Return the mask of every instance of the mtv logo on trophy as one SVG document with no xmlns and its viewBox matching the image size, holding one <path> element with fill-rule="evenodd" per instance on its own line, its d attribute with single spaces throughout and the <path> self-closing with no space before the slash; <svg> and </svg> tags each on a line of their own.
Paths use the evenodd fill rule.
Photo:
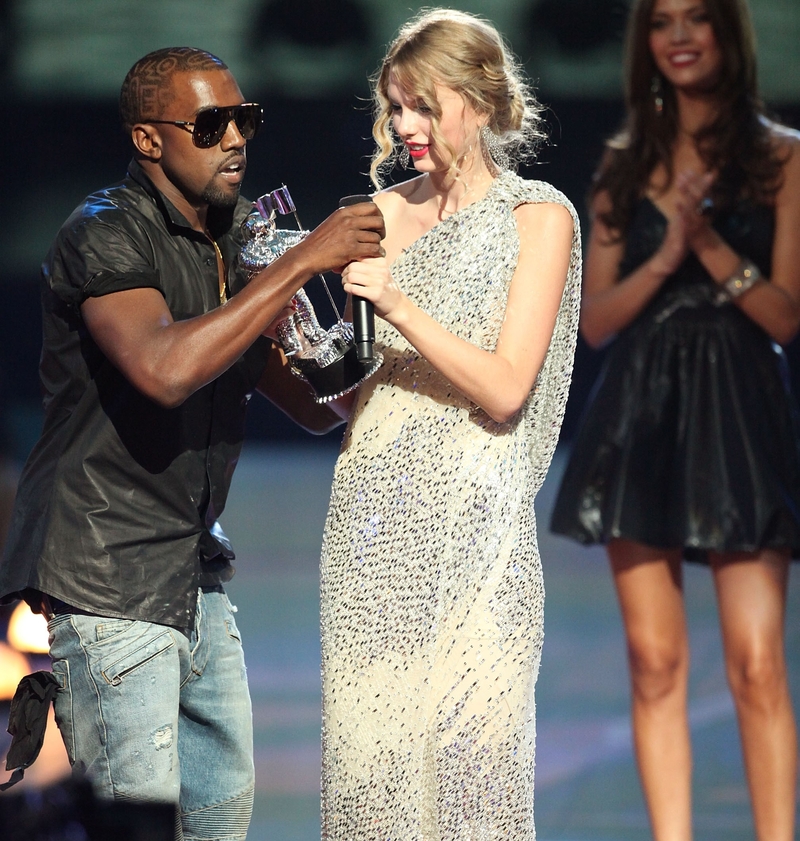
<svg viewBox="0 0 800 841">
<path fill-rule="evenodd" d="M 376 350 L 369 361 L 361 361 L 354 339 L 353 325 L 342 320 L 324 277 L 319 275 L 337 321 L 327 330 L 320 325 L 313 307 L 304 289 L 298 290 L 293 299 L 295 312 L 277 325 L 278 336 L 293 373 L 308 382 L 314 390 L 317 402 L 325 403 L 347 394 L 375 372 L 383 362 L 383 356 Z M 307 236 L 309 231 L 302 229 L 294 203 L 285 185 L 256 199 L 252 211 L 242 223 L 245 244 L 240 253 L 240 262 L 251 278 Z M 276 216 L 294 215 L 298 230 L 277 228 Z"/>
</svg>

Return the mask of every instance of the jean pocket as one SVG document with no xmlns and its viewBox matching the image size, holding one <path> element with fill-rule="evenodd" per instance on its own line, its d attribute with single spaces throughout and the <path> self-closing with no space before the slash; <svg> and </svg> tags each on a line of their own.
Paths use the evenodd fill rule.
<svg viewBox="0 0 800 841">
<path fill-rule="evenodd" d="M 118 686 L 125 677 L 171 648 L 176 643 L 170 629 L 164 629 L 156 636 L 142 641 L 140 635 L 135 642 L 141 643 L 125 653 L 114 661 L 101 669 L 102 676 L 111 685 Z"/>
<path fill-rule="evenodd" d="M 104 643 L 115 638 L 124 633 L 140 636 L 142 627 L 148 627 L 144 624 L 136 620 L 108 618 L 98 618 L 94 626 L 94 638 L 96 643 Z"/>
<path fill-rule="evenodd" d="M 54 711 L 56 724 L 61 734 L 70 763 L 73 764 L 75 755 L 74 742 L 73 700 L 70 682 L 69 663 L 65 658 L 52 661 L 52 672 L 58 684 L 58 688 L 54 702 Z"/>
<path fill-rule="evenodd" d="M 238 613 L 238 608 L 232 604 L 227 594 L 223 592 L 222 599 L 227 614 L 224 620 L 226 631 L 229 637 L 233 639 L 241 645 L 242 641 L 241 634 L 237 626 L 234 614 Z"/>
<path fill-rule="evenodd" d="M 225 625 L 228 636 L 230 637 L 240 644 L 242 643 L 241 635 L 235 622 L 233 618 L 225 619 Z"/>
</svg>

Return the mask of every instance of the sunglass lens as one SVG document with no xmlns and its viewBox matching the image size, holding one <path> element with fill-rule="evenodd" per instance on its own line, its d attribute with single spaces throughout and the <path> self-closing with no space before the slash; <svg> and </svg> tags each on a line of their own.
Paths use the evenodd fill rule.
<svg viewBox="0 0 800 841">
<path fill-rule="evenodd" d="M 262 122 L 262 107 L 253 103 L 247 103 L 242 105 L 223 108 L 213 107 L 202 111 L 197 114 L 193 131 L 193 142 L 200 148 L 211 148 L 221 141 L 231 120 L 235 120 L 238 129 L 244 139 L 249 140 L 255 136 Z"/>
<path fill-rule="evenodd" d="M 222 138 L 230 118 L 228 110 L 214 107 L 199 112 L 196 117 L 193 133 L 193 139 L 198 148 L 210 148 L 217 144 Z"/>
<path fill-rule="evenodd" d="M 262 110 L 260 106 L 252 103 L 248 103 L 237 107 L 234 118 L 237 126 L 244 139 L 249 140 L 255 136 L 259 129 L 262 121 Z"/>
</svg>

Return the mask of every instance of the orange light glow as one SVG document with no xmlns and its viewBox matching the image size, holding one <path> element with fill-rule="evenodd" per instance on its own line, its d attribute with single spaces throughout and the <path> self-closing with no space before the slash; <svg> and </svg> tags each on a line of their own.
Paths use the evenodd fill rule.
<svg viewBox="0 0 800 841">
<path fill-rule="evenodd" d="M 26 656 L 5 643 L 0 641 L 0 701 L 10 701 L 13 697 L 19 682 L 30 670 L 30 665 Z"/>
<path fill-rule="evenodd" d="M 10 645 L 20 651 L 31 653 L 46 654 L 49 650 L 47 623 L 44 617 L 40 614 L 33 614 L 26 602 L 20 602 L 15 609 L 9 621 L 7 638 Z"/>
</svg>

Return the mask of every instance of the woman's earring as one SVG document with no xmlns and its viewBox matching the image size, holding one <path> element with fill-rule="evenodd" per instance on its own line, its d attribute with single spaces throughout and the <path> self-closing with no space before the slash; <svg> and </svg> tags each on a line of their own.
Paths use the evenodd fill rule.
<svg viewBox="0 0 800 841">
<path fill-rule="evenodd" d="M 402 148 L 398 155 L 398 159 L 400 166 L 404 169 L 408 169 L 410 162 L 410 155 L 409 150 L 407 145 L 403 144 Z"/>
<path fill-rule="evenodd" d="M 509 155 L 501 143 L 498 136 L 490 129 L 488 125 L 483 125 L 480 130 L 480 138 L 481 148 L 484 160 L 487 164 L 499 170 L 509 170 L 511 165 Z"/>
<path fill-rule="evenodd" d="M 663 100 L 661 78 L 659 74 L 655 74 L 652 78 L 651 86 L 650 90 L 653 98 L 655 113 L 660 117 L 662 113 L 664 104 Z"/>
</svg>

